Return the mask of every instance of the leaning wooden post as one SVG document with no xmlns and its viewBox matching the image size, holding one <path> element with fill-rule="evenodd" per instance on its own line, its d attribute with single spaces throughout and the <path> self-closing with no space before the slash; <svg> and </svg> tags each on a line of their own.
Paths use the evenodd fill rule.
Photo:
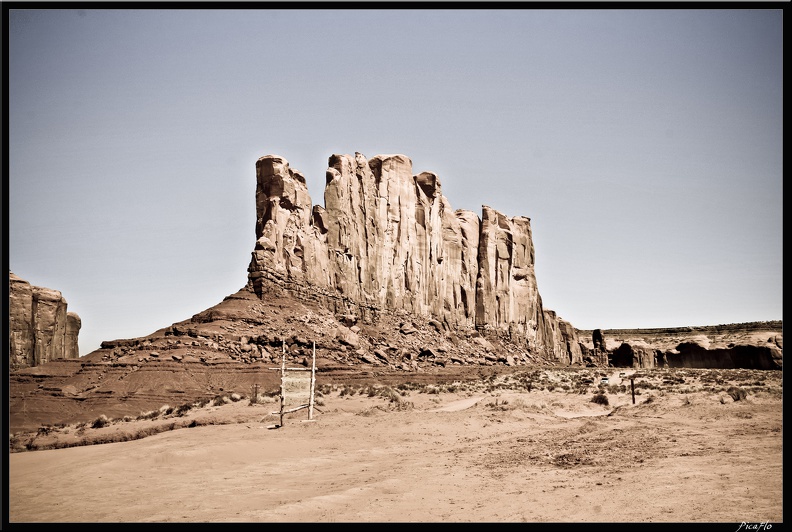
<svg viewBox="0 0 792 532">
<path fill-rule="evenodd" d="M 315 381 L 316 359 L 316 355 L 315 340 L 313 343 L 312 371 L 311 375 L 310 390 L 309 404 L 308 419 L 312 420 L 313 411 L 314 405 Z"/>
<path fill-rule="evenodd" d="M 635 404 L 635 397 L 634 378 L 632 377 L 630 378 L 631 382 L 632 401 L 633 404 Z"/>
<path fill-rule="evenodd" d="M 282 345 L 282 355 L 281 378 L 280 408 L 280 422 L 279 426 L 283 426 L 284 413 L 285 397 L 285 372 L 286 374 L 285 357 L 286 352 L 285 347 L 285 339 Z"/>
</svg>

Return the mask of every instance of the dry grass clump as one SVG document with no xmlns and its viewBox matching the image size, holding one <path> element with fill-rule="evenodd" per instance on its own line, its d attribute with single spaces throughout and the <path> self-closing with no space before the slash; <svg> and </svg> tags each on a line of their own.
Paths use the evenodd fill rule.
<svg viewBox="0 0 792 532">
<path fill-rule="evenodd" d="M 506 411 L 519 409 L 523 409 L 527 406 L 524 400 L 520 398 L 517 398 L 512 401 L 505 399 L 501 400 L 496 398 L 494 402 L 488 402 L 485 406 L 491 410 Z"/>
<path fill-rule="evenodd" d="M 747 392 L 743 389 L 738 387 L 732 386 L 726 392 L 732 397 L 733 401 L 739 401 L 747 399 Z"/>
</svg>

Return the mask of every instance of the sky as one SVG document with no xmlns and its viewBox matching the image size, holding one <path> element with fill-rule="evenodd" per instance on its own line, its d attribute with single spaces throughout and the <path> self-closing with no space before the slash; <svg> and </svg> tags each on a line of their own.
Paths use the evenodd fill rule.
<svg viewBox="0 0 792 532">
<path fill-rule="evenodd" d="M 8 12 L 8 142 L 7 250 L 9 270 L 34 285 L 59 290 L 83 323 L 78 338 L 81 357 L 99 348 L 101 341 L 145 336 L 209 308 L 245 286 L 255 239 L 255 160 L 266 154 L 280 155 L 305 175 L 313 203 L 322 205 L 326 168 L 331 154 L 405 154 L 413 161 L 413 173 L 435 171 L 451 207 L 479 213 L 484 204 L 507 215 L 531 217 L 537 282 L 543 305 L 580 330 L 700 326 L 782 319 L 782 132 L 783 128 L 782 9 L 312 9 L 21 9 Z"/>
</svg>

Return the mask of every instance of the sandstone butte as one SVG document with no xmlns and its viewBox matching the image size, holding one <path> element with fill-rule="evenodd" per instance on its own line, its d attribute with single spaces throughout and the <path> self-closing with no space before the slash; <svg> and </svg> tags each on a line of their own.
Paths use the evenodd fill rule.
<svg viewBox="0 0 792 532">
<path fill-rule="evenodd" d="M 81 321 L 76 313 L 67 311 L 67 302 L 60 292 L 56 290 L 33 285 L 9 271 L 9 365 L 10 369 L 38 366 L 57 359 L 75 359 L 79 357 L 78 338 Z"/>
<path fill-rule="evenodd" d="M 279 155 L 266 155 L 256 160 L 256 240 L 245 286 L 219 304 L 143 338 L 102 341 L 101 349 L 79 358 L 77 338 L 81 324 L 59 291 L 35 286 L 9 272 L 10 369 L 19 370 L 80 358 L 84 367 L 99 361 L 132 364 L 160 355 L 149 350 L 171 350 L 173 360 L 206 362 L 218 356 L 248 362 L 274 359 L 284 339 L 305 351 L 311 344 L 305 328 L 295 328 L 292 321 L 317 320 L 313 331 L 321 357 L 348 365 L 363 363 L 416 371 L 416 357 L 437 365 L 537 364 L 635 367 L 782 368 L 782 325 L 781 321 L 669 329 L 611 330 L 606 340 L 601 330 L 581 331 L 543 307 L 537 285 L 530 219 L 523 216 L 509 217 L 485 205 L 480 217 L 473 211 L 452 209 L 434 172 L 412 173 L 412 161 L 404 155 L 378 155 L 367 160 L 362 154 L 329 156 L 323 207 L 312 204 L 304 176 Z M 326 324 L 320 315 L 335 316 Z"/>
<path fill-rule="evenodd" d="M 265 155 L 256 162 L 256 242 L 249 268 L 249 287 L 263 300 L 274 287 L 308 292 L 337 314 L 350 314 L 369 321 L 384 311 L 409 313 L 435 319 L 447 330 L 473 329 L 486 336 L 497 336 L 563 364 L 581 363 L 583 355 L 574 326 L 543 307 L 535 276 L 535 256 L 529 217 L 509 217 L 485 205 L 480 217 L 470 210 L 454 210 L 443 193 L 438 175 L 428 171 L 413 175 L 411 160 L 404 155 L 377 155 L 368 160 L 358 152 L 353 155 L 333 155 L 329 158 L 323 207 L 312 204 L 304 176 L 279 155 Z"/>
</svg>

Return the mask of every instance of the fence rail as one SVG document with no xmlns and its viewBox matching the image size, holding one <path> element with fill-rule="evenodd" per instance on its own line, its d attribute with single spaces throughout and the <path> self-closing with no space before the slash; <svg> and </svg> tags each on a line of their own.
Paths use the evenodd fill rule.
<svg viewBox="0 0 792 532">
<path fill-rule="evenodd" d="M 315 397 L 316 348 L 313 342 L 312 368 L 286 368 L 286 345 L 284 340 L 282 347 L 282 363 L 280 367 L 268 368 L 272 370 L 280 371 L 281 375 L 280 400 L 280 409 L 272 414 L 279 414 L 279 423 L 278 427 L 282 427 L 284 423 L 284 415 L 308 408 L 308 421 L 313 421 Z M 311 372 L 307 375 L 292 372 L 307 372 Z M 301 402 L 307 400 L 307 403 Z"/>
</svg>

